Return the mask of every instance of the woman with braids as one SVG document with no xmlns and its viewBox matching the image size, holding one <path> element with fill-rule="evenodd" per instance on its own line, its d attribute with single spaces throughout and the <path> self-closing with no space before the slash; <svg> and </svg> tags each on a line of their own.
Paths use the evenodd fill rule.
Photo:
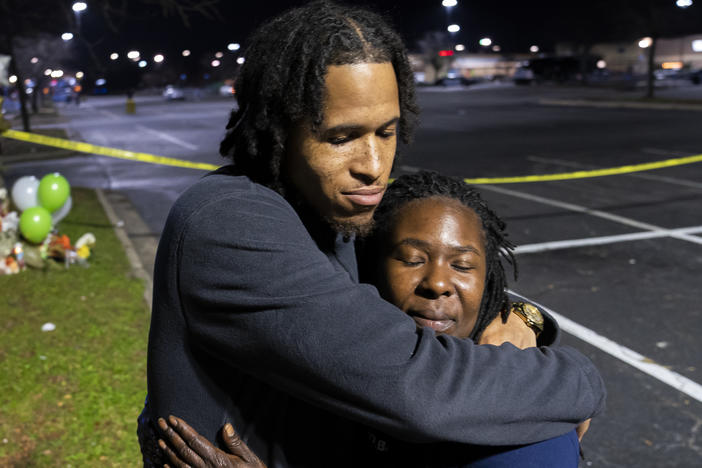
<svg viewBox="0 0 702 468">
<path fill-rule="evenodd" d="M 371 235 L 364 240 L 359 254 L 361 279 L 375 285 L 382 297 L 400 308 L 414 320 L 418 328 L 429 327 L 437 333 L 477 341 L 487 326 L 496 318 L 507 321 L 512 307 L 525 307 L 525 303 L 512 303 L 506 291 L 507 283 L 501 257 L 511 264 L 516 274 L 516 263 L 512 253 L 513 246 L 507 239 L 504 222 L 490 209 L 478 193 L 462 181 L 433 172 L 421 172 L 417 174 L 402 176 L 389 186 L 374 215 L 375 227 Z M 413 467 L 434 466 L 577 468 L 579 443 L 575 431 L 544 442 L 519 447 L 490 447 L 447 445 L 411 445 L 368 430 L 353 455 L 359 466 Z M 175 466 L 186 461 L 192 466 L 243 466 L 259 462 L 245 446 L 234 446 L 229 457 L 208 442 L 194 443 L 190 453 L 183 439 L 197 440 L 197 436 L 183 420 L 175 426 L 177 432 L 166 430 L 163 435 L 173 449 L 168 449 L 170 460 Z"/>
<path fill-rule="evenodd" d="M 503 445 L 531 443 L 564 434 L 603 409 L 604 387 L 593 363 L 576 351 L 565 347 L 519 349 L 513 346 L 477 346 L 473 341 L 435 335 L 430 328 L 417 329 L 413 320 L 379 296 L 375 287 L 359 283 L 353 238 L 370 230 L 375 209 L 383 197 L 396 153 L 398 136 L 408 142 L 417 116 L 411 70 L 401 39 L 380 17 L 365 10 L 318 1 L 282 14 L 253 34 L 236 87 L 239 108 L 231 117 L 221 151 L 234 163 L 202 178 L 177 199 L 165 224 L 155 262 L 153 304 L 148 352 L 148 401 L 139 422 L 140 441 L 146 464 L 159 464 L 161 453 L 156 441 L 157 420 L 172 413 L 182 417 L 208 440 L 219 443 L 216 436 L 225 421 L 233 423 L 249 447 L 270 467 L 348 465 L 349 459 L 338 457 L 356 450 L 358 423 L 407 442 Z M 534 334 L 512 313 L 508 321 L 487 329 L 480 338 L 483 343 L 528 343 Z"/>
</svg>

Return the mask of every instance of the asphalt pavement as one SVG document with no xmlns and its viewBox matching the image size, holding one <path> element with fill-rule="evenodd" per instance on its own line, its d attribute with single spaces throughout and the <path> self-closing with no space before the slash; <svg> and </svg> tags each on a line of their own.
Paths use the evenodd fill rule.
<svg viewBox="0 0 702 468">
<path fill-rule="evenodd" d="M 702 425 L 702 349 L 698 337 L 702 330 L 700 296 L 702 273 L 702 162 L 645 172 L 581 180 L 483 186 L 479 189 L 506 221 L 513 241 L 518 245 L 519 279 L 512 287 L 574 322 L 564 341 L 590 356 L 600 369 L 609 389 L 608 409 L 592 425 L 583 445 L 587 458 L 580 466 L 609 467 L 690 467 L 702 465 L 702 442 L 699 438 Z M 641 91 L 622 93 L 610 90 L 557 87 L 521 87 L 501 85 L 420 89 L 421 125 L 413 145 L 402 148 L 395 174 L 427 168 L 462 177 L 544 174 L 642 163 L 702 153 L 702 85 L 659 90 L 668 100 L 683 100 L 687 108 L 632 107 L 623 104 L 636 100 Z M 158 97 L 137 98 L 137 115 L 125 115 L 123 98 L 89 98 L 83 105 L 60 108 L 61 121 L 42 125 L 65 127 L 71 137 L 96 144 L 215 164 L 225 163 L 216 153 L 233 100 L 220 99 L 194 102 L 165 102 Z M 75 185 L 105 189 L 149 272 L 153 251 L 169 208 L 178 195 L 204 173 L 196 171 L 86 155 L 45 161 L 15 161 L 8 165 L 8 183 L 23 175 L 60 171 Z M 629 364 L 638 352 L 652 368 L 647 374 Z M 584 105 L 595 102 L 625 103 L 614 107 Z"/>
</svg>

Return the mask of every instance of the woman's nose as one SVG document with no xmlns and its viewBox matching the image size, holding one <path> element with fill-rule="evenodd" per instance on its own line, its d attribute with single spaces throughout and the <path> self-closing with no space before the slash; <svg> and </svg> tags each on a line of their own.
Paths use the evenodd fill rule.
<svg viewBox="0 0 702 468">
<path fill-rule="evenodd" d="M 450 279 L 447 269 L 444 265 L 433 265 L 429 264 L 425 270 L 424 275 L 417 288 L 417 293 L 425 297 L 436 298 L 443 296 L 448 296 L 452 295 L 452 291 Z"/>
</svg>

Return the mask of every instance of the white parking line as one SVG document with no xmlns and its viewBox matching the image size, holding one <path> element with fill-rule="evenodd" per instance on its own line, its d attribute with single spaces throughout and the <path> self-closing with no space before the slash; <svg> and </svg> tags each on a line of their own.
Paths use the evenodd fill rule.
<svg viewBox="0 0 702 468">
<path fill-rule="evenodd" d="M 145 132 L 150 133 L 160 138 L 190 150 L 197 150 L 198 147 L 166 133 L 140 125 L 136 125 L 136 128 Z"/>
<path fill-rule="evenodd" d="M 665 367 L 642 355 L 599 334 L 594 331 L 575 322 L 519 294 L 509 291 L 517 296 L 535 304 L 545 310 L 555 318 L 562 330 L 582 340 L 643 372 L 693 398 L 698 401 L 702 402 L 702 385 L 695 382 Z"/>
<path fill-rule="evenodd" d="M 702 238 L 693 236 L 685 233 L 680 233 L 658 226 L 598 210 L 591 209 L 583 206 L 559 201 L 551 199 L 492 185 L 483 185 L 479 188 L 543 204 L 557 207 L 572 211 L 586 214 L 640 229 L 648 231 L 659 232 L 666 232 L 667 236 L 681 240 L 702 245 Z"/>
<path fill-rule="evenodd" d="M 558 241 L 547 242 L 521 245 L 515 248 L 514 253 L 518 254 L 533 253 L 564 249 L 598 245 L 602 245 L 621 242 L 668 237 L 677 234 L 697 234 L 702 233 L 702 226 L 666 230 L 641 232 L 618 235 L 596 237 Z"/>
</svg>

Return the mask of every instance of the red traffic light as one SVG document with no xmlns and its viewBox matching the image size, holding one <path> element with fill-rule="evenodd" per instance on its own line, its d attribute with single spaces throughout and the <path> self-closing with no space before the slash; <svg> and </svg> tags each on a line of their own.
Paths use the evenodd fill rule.
<svg viewBox="0 0 702 468">
<path fill-rule="evenodd" d="M 439 56 L 445 57 L 449 56 L 453 56 L 454 54 L 453 50 L 440 50 L 439 52 Z"/>
</svg>

